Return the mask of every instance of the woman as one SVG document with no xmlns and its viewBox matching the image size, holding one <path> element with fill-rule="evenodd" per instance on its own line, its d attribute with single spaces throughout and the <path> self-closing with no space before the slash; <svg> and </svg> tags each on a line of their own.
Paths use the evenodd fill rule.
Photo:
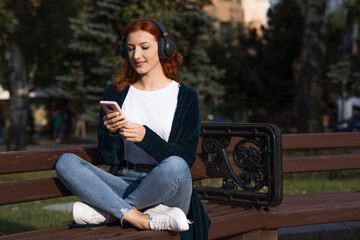
<svg viewBox="0 0 360 240">
<path fill-rule="evenodd" d="M 187 216 L 191 205 L 198 208 L 191 213 L 199 216 L 198 221 L 207 216 L 192 186 L 192 181 L 189 168 L 195 163 L 200 131 L 200 116 L 198 98 L 196 92 L 188 87 L 177 82 L 178 73 L 182 66 L 183 59 L 176 49 L 164 26 L 152 17 L 133 21 L 125 29 L 123 34 L 124 38 L 121 49 L 121 55 L 126 59 L 121 73 L 112 84 L 106 87 L 104 91 L 103 100 L 117 101 L 124 114 L 114 113 L 106 115 L 104 111 L 100 110 L 98 137 L 99 158 L 103 163 L 113 166 L 108 173 L 101 170 L 72 154 L 64 154 L 56 164 L 57 173 L 61 181 L 77 196 L 85 203 L 75 202 L 73 213 L 75 222 L 82 224 L 96 224 L 110 221 L 114 217 L 119 219 L 121 223 L 125 221 L 140 229 L 183 231 L 189 230 Z M 209 225 L 207 220 L 204 236 L 208 230 Z"/>
</svg>

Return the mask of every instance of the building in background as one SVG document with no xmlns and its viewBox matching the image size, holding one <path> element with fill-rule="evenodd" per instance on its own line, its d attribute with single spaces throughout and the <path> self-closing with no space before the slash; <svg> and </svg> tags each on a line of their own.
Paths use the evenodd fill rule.
<svg viewBox="0 0 360 240">
<path fill-rule="evenodd" d="M 219 20 L 215 23 L 215 27 L 218 31 L 216 37 L 223 42 L 227 41 L 231 34 L 238 24 L 244 22 L 242 4 L 242 0 L 213 0 L 211 5 L 206 7 L 205 10 L 207 13 L 217 18 Z"/>
<path fill-rule="evenodd" d="M 270 4 L 270 0 L 243 0 L 242 2 L 244 18 L 244 23 L 251 28 L 255 28 L 260 31 L 262 25 L 263 26 L 267 27 L 267 13 L 271 5 Z"/>
<path fill-rule="evenodd" d="M 267 12 L 271 5 L 272 4 L 276 4 L 278 0 L 213 0 L 211 6 L 207 6 L 205 9 L 209 14 L 217 18 L 219 20 L 214 24 L 218 32 L 216 37 L 223 42 L 227 41 L 231 34 L 236 35 L 236 26 L 240 23 L 245 25 L 245 27 L 255 28 L 260 31 L 262 25 L 263 26 L 267 27 Z"/>
</svg>

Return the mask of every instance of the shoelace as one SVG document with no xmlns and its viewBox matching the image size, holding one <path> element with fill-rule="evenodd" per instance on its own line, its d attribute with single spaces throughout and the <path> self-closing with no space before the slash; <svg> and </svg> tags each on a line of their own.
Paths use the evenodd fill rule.
<svg viewBox="0 0 360 240">
<path fill-rule="evenodd" d="M 167 217 L 163 218 L 154 218 L 156 219 L 151 218 L 150 220 L 152 223 L 155 229 L 156 228 L 158 230 L 171 230 L 169 222 L 171 220 Z"/>
</svg>

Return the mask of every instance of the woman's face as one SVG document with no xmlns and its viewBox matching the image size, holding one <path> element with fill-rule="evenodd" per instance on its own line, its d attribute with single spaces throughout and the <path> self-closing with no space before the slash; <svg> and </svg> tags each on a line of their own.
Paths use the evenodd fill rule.
<svg viewBox="0 0 360 240">
<path fill-rule="evenodd" d="M 153 71 L 162 70 L 158 54 L 158 43 L 153 35 L 145 31 L 140 30 L 135 32 L 130 33 L 127 37 L 127 41 L 128 57 L 130 62 L 138 74 L 143 75 L 149 74 Z"/>
</svg>

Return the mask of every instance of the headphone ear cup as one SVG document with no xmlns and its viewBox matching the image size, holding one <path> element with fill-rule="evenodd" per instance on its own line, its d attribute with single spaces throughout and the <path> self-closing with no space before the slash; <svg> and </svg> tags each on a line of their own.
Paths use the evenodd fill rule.
<svg viewBox="0 0 360 240">
<path fill-rule="evenodd" d="M 163 59 L 167 59 L 168 58 L 173 54 L 175 50 L 175 46 L 172 40 L 169 38 L 161 37 L 158 43 L 158 48 L 159 58 Z"/>
<path fill-rule="evenodd" d="M 128 43 L 124 40 L 123 39 L 120 49 L 121 56 L 125 59 L 129 58 L 128 57 L 127 44 Z"/>
<path fill-rule="evenodd" d="M 165 48 L 166 42 L 165 44 L 165 40 L 163 37 L 159 39 L 158 44 L 158 54 L 160 59 L 164 59 L 168 58 L 165 52 Z"/>
<path fill-rule="evenodd" d="M 164 49 L 167 56 L 168 57 L 170 57 L 175 51 L 175 45 L 173 41 L 172 41 L 169 37 L 166 42 L 165 48 Z"/>
</svg>

